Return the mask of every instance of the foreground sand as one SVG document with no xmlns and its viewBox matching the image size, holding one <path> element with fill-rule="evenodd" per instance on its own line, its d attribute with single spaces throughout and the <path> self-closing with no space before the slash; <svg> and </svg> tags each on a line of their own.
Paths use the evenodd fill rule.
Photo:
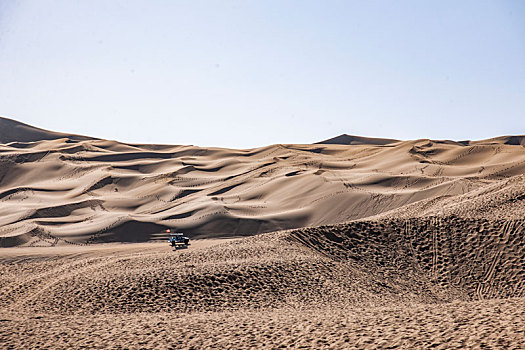
<svg viewBox="0 0 525 350">
<path fill-rule="evenodd" d="M 456 302 L 448 304 L 407 304 L 381 308 L 295 309 L 280 309 L 268 311 L 241 311 L 176 314 L 171 313 L 109 314 L 86 316 L 73 316 L 53 315 L 26 317 L 10 314 L 3 316 L 0 336 L 6 348 L 105 348 L 152 349 L 165 348 L 180 349 L 221 348 L 227 349 L 266 348 L 294 348 L 375 349 L 379 348 L 434 349 L 523 349 L 525 338 L 523 327 L 525 320 L 525 298 L 506 300 L 493 300 L 486 302 Z"/>
<path fill-rule="evenodd" d="M 524 247 L 522 221 L 508 221 L 491 223 L 453 218 L 432 218 L 404 221 L 370 221 L 341 225 L 279 232 L 232 240 L 198 240 L 188 249 L 174 252 L 164 243 L 112 244 L 81 247 L 71 246 L 48 248 L 7 248 L 0 261 L 1 280 L 0 297 L 0 342 L 3 348 L 194 348 L 403 348 L 410 349 L 491 348 L 520 349 L 525 342 L 525 301 L 523 277 Z M 435 235 L 456 228 L 457 244 L 452 246 L 444 240 L 435 241 Z M 398 249 L 407 243 L 404 236 L 413 247 L 402 252 Z M 477 235 L 481 226 L 486 235 Z M 423 228 L 428 221 L 436 225 Z"/>
</svg>

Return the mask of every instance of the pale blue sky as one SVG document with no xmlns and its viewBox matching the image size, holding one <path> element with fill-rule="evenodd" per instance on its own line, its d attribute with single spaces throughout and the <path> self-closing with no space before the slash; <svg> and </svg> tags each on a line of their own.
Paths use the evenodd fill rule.
<svg viewBox="0 0 525 350">
<path fill-rule="evenodd" d="M 76 133 L 128 142 L 190 144 L 205 146 L 252 147 L 278 143 L 311 143 L 343 133 L 394 138 L 478 139 L 505 134 L 525 134 L 525 1 L 209 1 L 94 1 L 0 0 L 0 115 L 52 130 Z"/>
</svg>

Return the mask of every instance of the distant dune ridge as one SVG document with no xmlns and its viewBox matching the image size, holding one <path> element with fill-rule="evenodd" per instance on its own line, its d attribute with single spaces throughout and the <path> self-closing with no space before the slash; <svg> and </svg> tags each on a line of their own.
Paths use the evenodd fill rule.
<svg viewBox="0 0 525 350">
<path fill-rule="evenodd" d="M 405 215 L 409 217 L 444 213 L 474 216 L 478 214 L 501 218 L 518 218 L 525 214 L 523 197 L 525 164 L 525 136 L 504 136 L 487 140 L 462 142 L 425 140 L 403 141 L 343 135 L 314 145 L 276 145 L 246 150 L 160 145 L 135 145 L 46 131 L 7 119 L 0 119 L 0 203 L 0 246 L 73 244 L 145 241 L 158 238 L 155 234 L 168 227 L 179 229 L 195 237 L 210 237 L 248 235 L 284 229 L 333 224 L 370 217 Z M 471 205 L 481 196 L 486 199 L 482 204 Z"/>
<path fill-rule="evenodd" d="M 480 141 L 420 140 L 405 141 L 344 135 L 312 145 L 276 145 L 244 150 L 184 146 L 128 144 L 42 130 L 10 120 L 0 120 L 0 348 L 222 348 L 226 349 L 277 348 L 390 348 L 413 349 L 493 348 L 522 349 L 525 342 L 525 136 L 504 136 Z M 193 239 L 189 249 L 173 251 L 160 231 L 168 227 L 184 231 Z"/>
<path fill-rule="evenodd" d="M 66 138 L 77 141 L 84 140 L 93 140 L 94 138 L 78 135 L 68 134 L 50 131 L 31 126 L 8 118 L 0 117 L 0 144 L 5 144 L 13 142 L 35 142 L 45 140 L 53 140 L 62 138 Z"/>
<path fill-rule="evenodd" d="M 336 137 L 319 142 L 316 144 L 329 144 L 352 145 L 386 145 L 395 143 L 400 142 L 399 140 L 380 138 L 375 138 L 355 136 L 346 134 L 343 134 Z"/>
</svg>

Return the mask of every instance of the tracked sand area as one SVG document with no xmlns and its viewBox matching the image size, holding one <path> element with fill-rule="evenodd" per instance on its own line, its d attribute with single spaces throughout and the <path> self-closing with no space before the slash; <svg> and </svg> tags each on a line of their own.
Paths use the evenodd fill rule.
<svg viewBox="0 0 525 350">
<path fill-rule="evenodd" d="M 249 150 L 207 149 L 191 146 L 134 145 L 49 132 L 7 120 L 0 121 L 17 132 L 18 142 L 0 127 L 0 256 L 0 348 L 9 348 L 345 348 L 498 348 L 521 349 L 525 341 L 525 156 L 524 137 L 510 136 L 480 141 L 452 141 L 371 139 L 346 135 L 314 145 L 278 145 Z M 194 239 L 189 249 L 172 251 L 159 231 L 167 226 L 185 230 Z"/>
<path fill-rule="evenodd" d="M 524 246 L 522 220 L 489 224 L 485 221 L 431 218 L 405 221 L 366 221 L 319 228 L 310 228 L 272 233 L 229 241 L 198 241 L 187 250 L 174 252 L 165 244 L 147 243 L 86 247 L 61 247 L 61 254 L 48 255 L 47 248 L 6 248 L 11 252 L 0 261 L 1 277 L 0 301 L 1 321 L 0 340 L 6 348 L 57 348 L 80 347 L 111 348 L 326 348 L 366 348 L 389 347 L 412 348 L 520 348 L 525 341 Z"/>
</svg>

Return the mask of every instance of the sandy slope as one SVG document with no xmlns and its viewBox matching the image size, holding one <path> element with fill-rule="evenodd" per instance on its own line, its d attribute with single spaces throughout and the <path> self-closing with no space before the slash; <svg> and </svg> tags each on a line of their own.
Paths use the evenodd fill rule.
<svg viewBox="0 0 525 350">
<path fill-rule="evenodd" d="M 485 211 L 495 216 L 494 208 L 501 211 L 501 215 L 521 216 L 525 213 L 522 175 L 525 171 L 525 137 L 511 136 L 472 142 L 432 141 L 428 140 L 400 141 L 383 139 L 351 138 L 360 141 L 355 145 L 322 144 L 310 145 L 277 145 L 248 150 L 237 150 L 188 146 L 132 145 L 103 140 L 62 138 L 29 142 L 12 142 L 0 146 L 0 246 L 75 244 L 97 242 L 146 241 L 157 238 L 156 233 L 167 227 L 175 227 L 195 237 L 209 237 L 247 235 L 284 229 L 337 223 L 386 213 L 404 208 L 408 216 L 420 215 L 424 203 L 425 215 L 460 212 L 466 216 L 470 204 L 463 211 L 458 205 L 464 201 L 462 195 L 473 194 L 472 199 L 482 194 L 493 199 L 481 201 Z M 497 195 L 503 193 L 512 193 L 513 198 Z"/>
<path fill-rule="evenodd" d="M 45 140 L 51 140 L 63 138 L 67 138 L 75 140 L 92 140 L 96 138 L 79 135 L 56 132 L 51 131 L 39 128 L 4 117 L 0 117 L 0 144 L 3 144 L 15 142 L 31 142 Z"/>
<path fill-rule="evenodd" d="M 5 248 L 10 253 L 0 261 L 0 310 L 1 314 L 0 343 L 9 348 L 65 348 L 69 347 L 128 348 L 377 348 L 394 347 L 410 349 L 436 348 L 440 349 L 481 347 L 519 349 L 525 341 L 525 297 L 523 269 L 524 252 L 522 220 L 492 225 L 479 221 L 449 221 L 430 227 L 424 225 L 437 219 L 406 221 L 374 221 L 273 233 L 226 242 L 203 240 L 184 251 L 172 252 L 168 246 L 155 243 L 49 248 Z M 434 239 L 456 226 L 455 240 Z M 485 235 L 468 238 L 484 226 Z M 60 254 L 48 255 L 48 249 L 60 249 Z M 413 248 L 404 247 L 409 242 Z"/>
<path fill-rule="evenodd" d="M 346 135 L 314 145 L 276 145 L 247 151 L 187 146 L 135 145 L 59 134 L 24 126 L 15 129 L 27 137 L 24 142 L 5 141 L 0 147 L 0 246 L 0 322 L 0 348 L 190 348 L 394 348 L 417 349 L 485 348 L 522 349 L 525 342 L 525 137 L 511 136 L 479 141 L 403 141 L 365 138 Z M 164 227 L 176 227 L 197 238 L 189 249 L 174 252 L 165 242 L 144 242 L 166 238 L 157 233 Z M 2 130 L 0 140 L 11 140 L 9 134 Z M 236 239 L 212 239 L 265 233 Z M 0 127 L 11 124 L 0 119 Z"/>
</svg>

